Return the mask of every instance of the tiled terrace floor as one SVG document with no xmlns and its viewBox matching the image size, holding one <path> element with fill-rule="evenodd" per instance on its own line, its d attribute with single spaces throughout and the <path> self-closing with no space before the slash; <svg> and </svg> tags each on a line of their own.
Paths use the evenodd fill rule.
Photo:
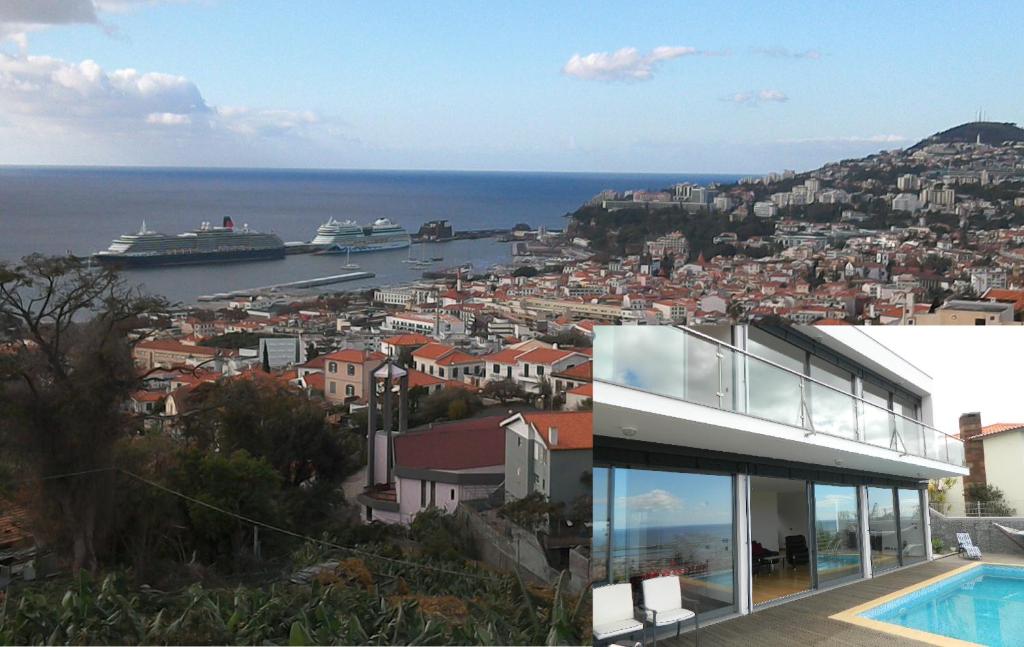
<svg viewBox="0 0 1024 647">
<path fill-rule="evenodd" d="M 830 619 L 829 616 L 939 575 L 967 564 L 967 560 L 953 556 L 891 573 L 762 610 L 743 617 L 724 621 L 702 628 L 700 637 L 701 647 L 739 646 L 746 647 L 794 646 L 805 647 L 822 645 L 833 646 L 920 646 L 925 644 Z M 694 635 L 690 633 L 678 638 L 659 640 L 658 644 L 667 647 L 688 647 L 694 645 Z M 992 555 L 985 555 L 985 562 L 1024 564 L 1024 555 Z"/>
</svg>

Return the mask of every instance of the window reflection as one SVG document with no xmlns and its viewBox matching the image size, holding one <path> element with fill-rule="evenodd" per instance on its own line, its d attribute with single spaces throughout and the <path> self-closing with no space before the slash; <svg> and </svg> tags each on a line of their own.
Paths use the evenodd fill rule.
<svg viewBox="0 0 1024 647">
<path fill-rule="evenodd" d="M 870 546 L 873 571 L 877 573 L 899 566 L 899 550 L 893 490 L 889 488 L 869 487 L 868 493 Z"/>
<path fill-rule="evenodd" d="M 815 504 L 815 523 L 817 547 L 817 555 L 816 562 L 819 584 L 824 587 L 835 582 L 861 577 L 860 543 L 858 530 L 859 518 L 856 487 L 819 484 L 814 485 Z"/>
<path fill-rule="evenodd" d="M 661 575 L 678 575 L 686 596 L 700 598 L 701 610 L 733 609 L 735 605 L 734 578 L 733 479 L 729 476 L 623 469 L 613 469 L 613 502 L 611 540 L 611 581 L 631 581 L 638 592 L 641 580 Z"/>
<path fill-rule="evenodd" d="M 924 541 L 924 529 L 921 502 L 921 493 L 917 490 L 898 489 L 901 542 L 901 550 L 904 565 L 924 560 L 926 556 L 926 549 Z"/>
</svg>

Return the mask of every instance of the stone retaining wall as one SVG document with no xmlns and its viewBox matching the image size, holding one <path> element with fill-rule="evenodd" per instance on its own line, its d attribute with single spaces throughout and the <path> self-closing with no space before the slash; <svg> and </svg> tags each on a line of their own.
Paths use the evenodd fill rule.
<svg viewBox="0 0 1024 647">
<path fill-rule="evenodd" d="M 932 538 L 941 538 L 945 547 L 943 552 L 947 552 L 957 546 L 955 532 L 968 532 L 975 545 L 979 547 L 982 553 L 1006 553 L 1010 554 L 1024 552 L 1023 548 L 1014 542 L 1001 531 L 991 524 L 995 522 L 1010 528 L 1024 530 L 1024 517 L 949 517 L 929 508 Z"/>
</svg>

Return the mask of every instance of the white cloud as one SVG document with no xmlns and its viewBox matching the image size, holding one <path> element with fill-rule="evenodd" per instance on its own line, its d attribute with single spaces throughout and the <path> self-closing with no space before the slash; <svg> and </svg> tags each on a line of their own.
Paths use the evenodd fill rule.
<svg viewBox="0 0 1024 647">
<path fill-rule="evenodd" d="M 642 53 L 634 47 L 626 47 L 613 52 L 596 52 L 585 55 L 574 54 L 561 70 L 565 75 L 584 80 L 615 81 L 637 81 L 648 80 L 652 78 L 656 68 L 661 62 L 687 56 L 704 55 L 722 55 L 722 52 L 703 52 L 692 47 L 670 46 L 659 46 L 647 53 Z"/>
<path fill-rule="evenodd" d="M 622 505 L 631 512 L 658 513 L 672 512 L 681 510 L 684 506 L 683 500 L 668 491 L 661 489 L 654 489 L 650 491 L 626 497 L 618 497 L 617 506 Z"/>
<path fill-rule="evenodd" d="M 186 114 L 182 114 L 163 112 L 165 113 L 150 113 L 146 118 L 146 124 L 153 124 L 171 126 L 187 125 L 191 123 L 191 117 Z"/>
<path fill-rule="evenodd" d="M 764 103 L 778 103 L 788 101 L 788 96 L 784 93 L 775 89 L 764 89 L 757 91 L 748 91 L 736 93 L 724 99 L 742 105 L 755 106 Z"/>
<path fill-rule="evenodd" d="M 97 18 L 94 5 L 91 0 L 4 0 L 0 5 L 0 24 L 38 24 L 43 25 L 85 23 L 96 22 Z"/>
<path fill-rule="evenodd" d="M 16 56 L 0 53 L 0 137 L 10 149 L 54 148 L 58 142 L 62 151 L 87 155 L 94 147 L 142 160 L 160 150 L 199 151 L 215 149 L 237 153 L 272 143 L 282 149 L 303 149 L 345 140 L 338 124 L 311 111 L 213 106 L 207 103 L 197 85 L 185 76 L 128 69 L 107 71 L 93 61 L 70 62 L 48 56 Z M 308 146 L 290 146 L 298 139 Z"/>
<path fill-rule="evenodd" d="M 810 49 L 802 51 L 791 51 L 786 48 L 780 47 L 759 47 L 752 50 L 755 54 L 771 58 L 782 58 L 812 60 L 820 60 L 823 55 L 818 49 Z"/>
</svg>

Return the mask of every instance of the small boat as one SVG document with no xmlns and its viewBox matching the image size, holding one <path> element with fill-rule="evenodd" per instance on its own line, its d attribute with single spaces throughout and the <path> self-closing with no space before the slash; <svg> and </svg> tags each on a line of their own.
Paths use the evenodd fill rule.
<svg viewBox="0 0 1024 647">
<path fill-rule="evenodd" d="M 444 260 L 444 257 L 439 256 L 437 257 L 432 257 L 430 260 L 434 262 L 439 262 Z"/>
<path fill-rule="evenodd" d="M 361 267 L 357 264 L 351 263 L 350 254 L 351 256 L 351 247 L 348 247 L 346 253 L 346 263 L 341 267 L 344 269 L 358 269 Z"/>
</svg>

